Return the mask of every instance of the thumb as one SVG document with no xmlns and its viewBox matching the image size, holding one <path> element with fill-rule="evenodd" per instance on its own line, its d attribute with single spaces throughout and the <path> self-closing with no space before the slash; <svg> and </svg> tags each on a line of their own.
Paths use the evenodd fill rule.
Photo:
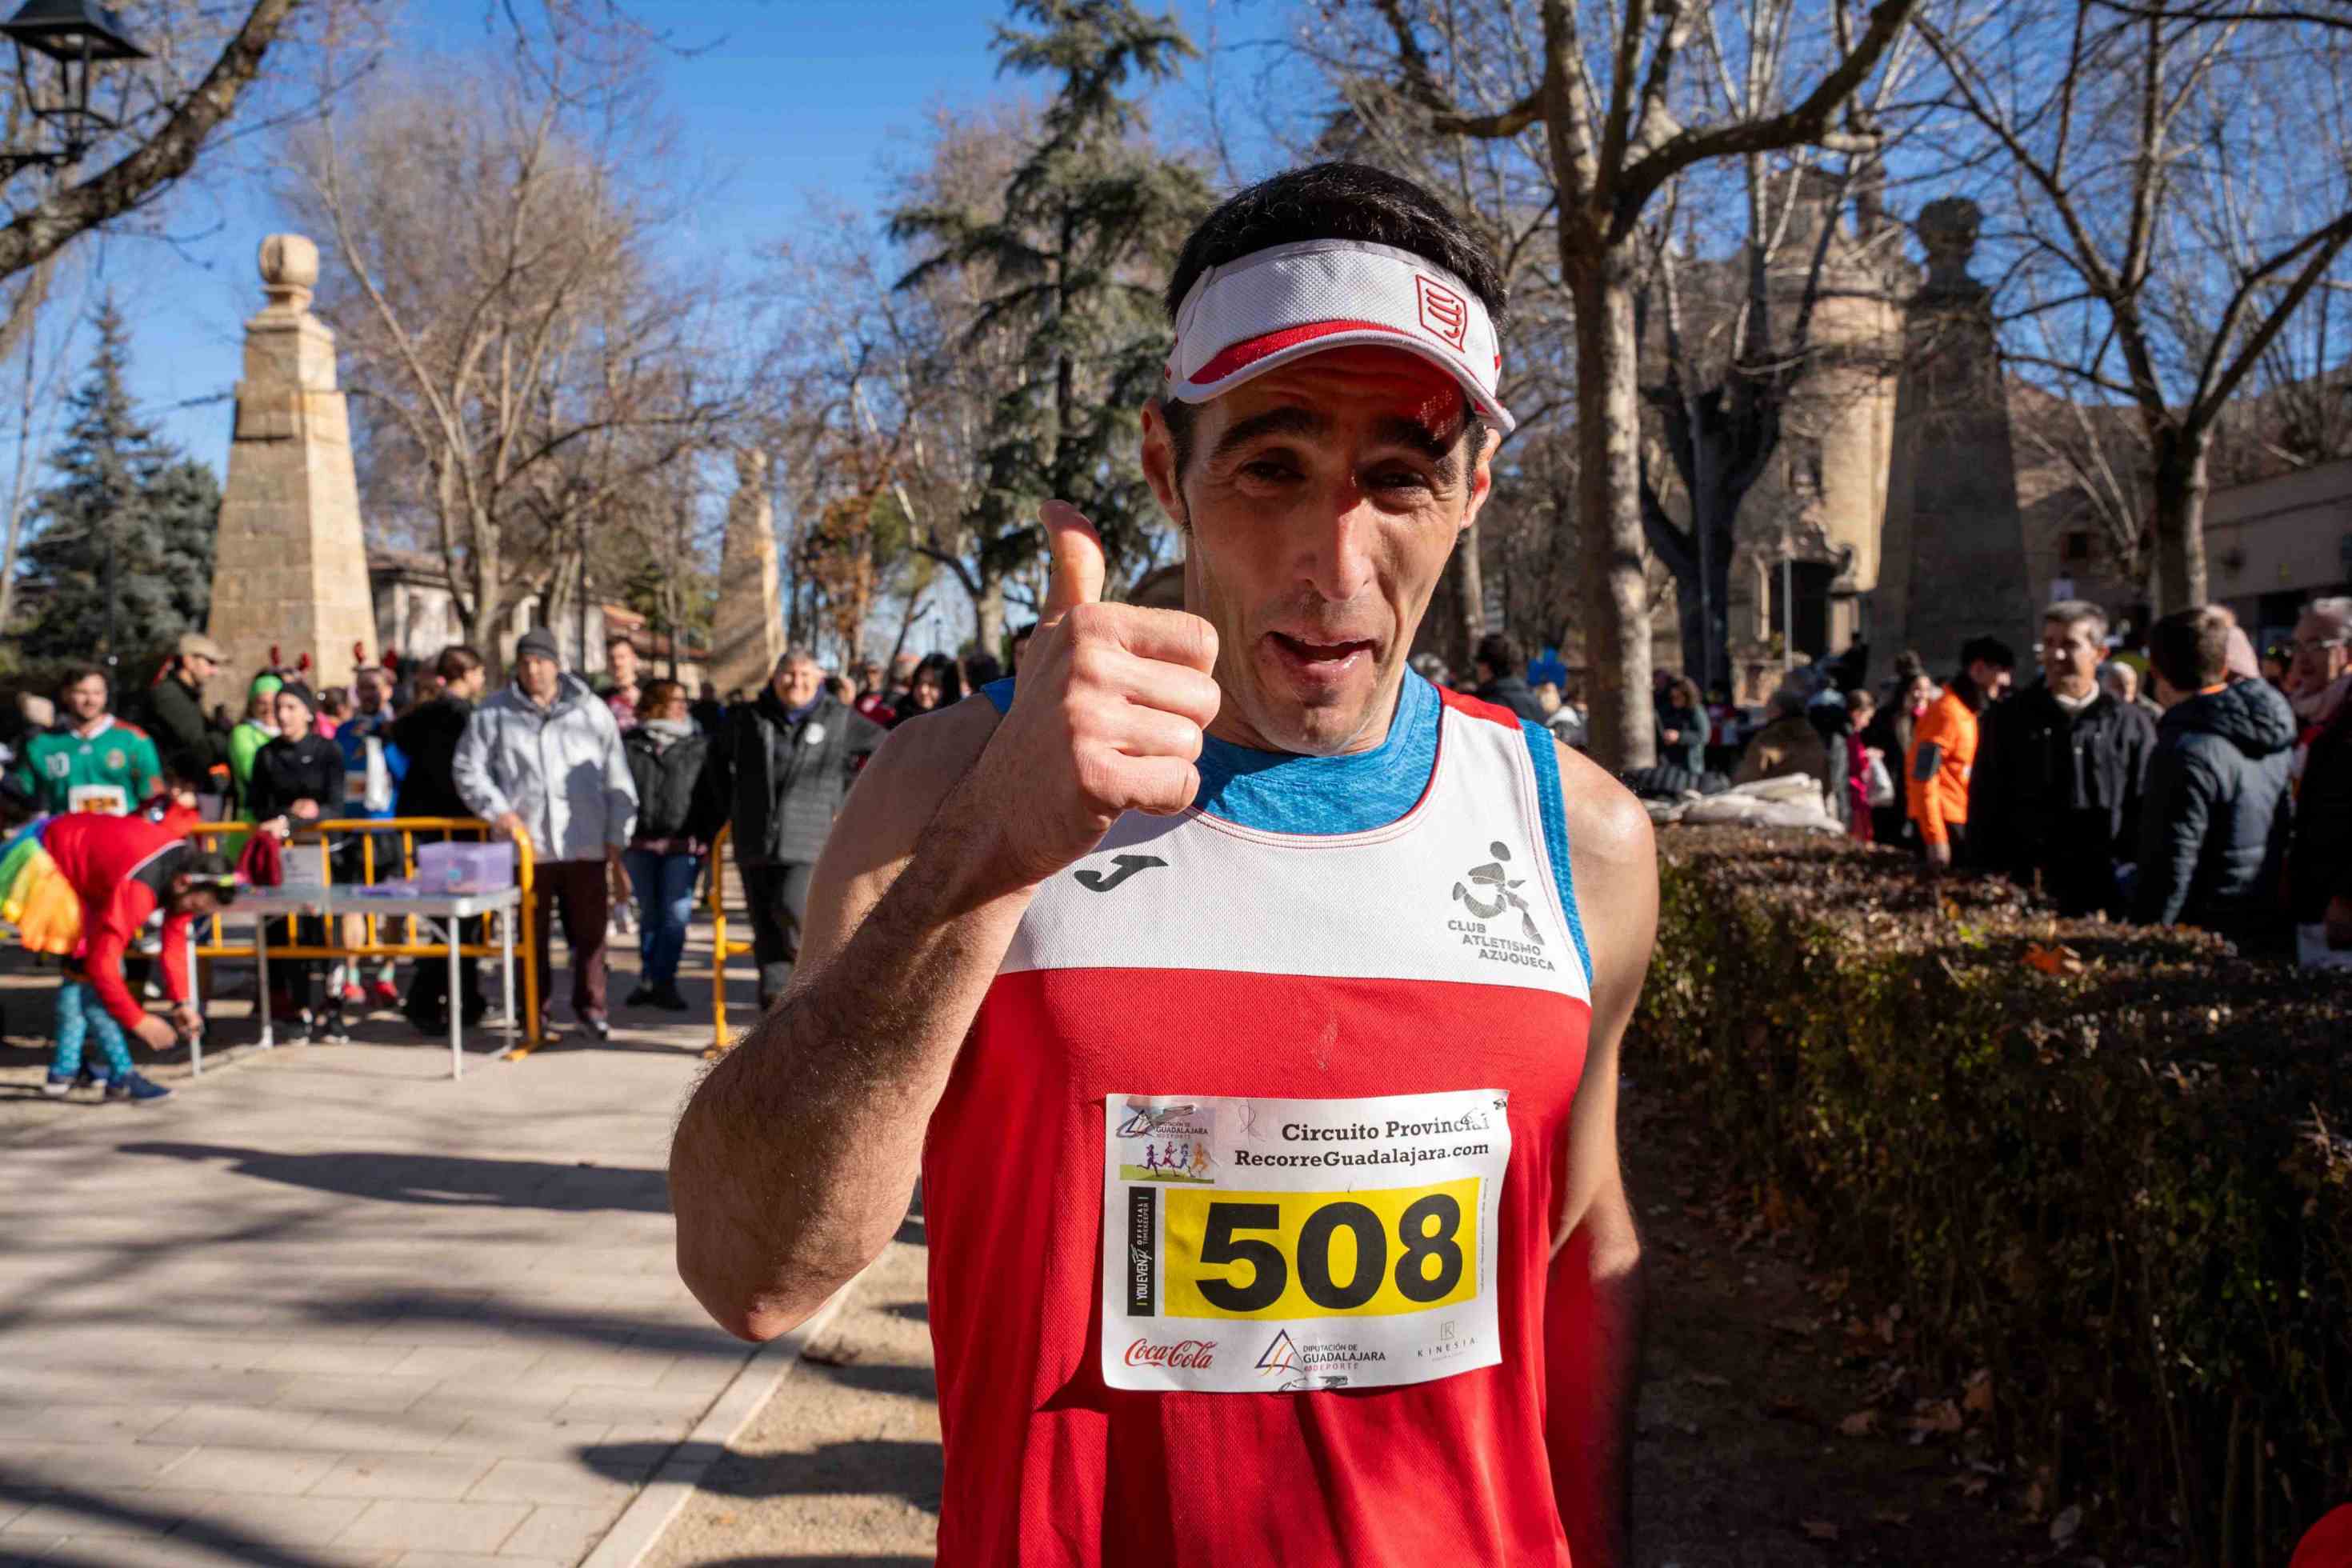
<svg viewBox="0 0 2352 1568">
<path fill-rule="evenodd" d="M 1041 508 L 1040 520 L 1046 531 L 1051 561 L 1048 595 L 1040 617 L 1041 626 L 1051 626 L 1077 605 L 1099 601 L 1106 572 L 1102 543 L 1095 528 L 1076 508 L 1061 500 L 1050 500 Z"/>
</svg>

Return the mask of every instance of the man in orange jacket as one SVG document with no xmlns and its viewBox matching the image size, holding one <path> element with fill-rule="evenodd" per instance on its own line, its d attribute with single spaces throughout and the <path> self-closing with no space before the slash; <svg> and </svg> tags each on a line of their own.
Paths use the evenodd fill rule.
<svg viewBox="0 0 2352 1568">
<path fill-rule="evenodd" d="M 1979 742 L 1979 714 L 2007 692 L 2013 677 L 2016 658 L 2009 646 L 1995 637 L 1972 637 L 1960 650 L 1961 669 L 1916 722 L 1907 766 L 1909 806 L 1929 863 L 1941 868 L 1952 865 L 1955 849 L 1965 842 L 1970 776 Z"/>
</svg>

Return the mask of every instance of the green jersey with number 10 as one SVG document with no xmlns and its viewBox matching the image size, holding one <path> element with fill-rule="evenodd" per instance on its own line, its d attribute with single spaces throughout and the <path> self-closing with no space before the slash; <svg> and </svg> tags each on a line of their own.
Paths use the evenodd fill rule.
<svg viewBox="0 0 2352 1568">
<path fill-rule="evenodd" d="M 88 736 L 62 724 L 28 741 L 16 773 L 17 781 L 35 799 L 43 812 L 81 812 L 126 815 L 161 788 L 161 767 L 152 740 L 139 728 L 109 716 Z"/>
</svg>

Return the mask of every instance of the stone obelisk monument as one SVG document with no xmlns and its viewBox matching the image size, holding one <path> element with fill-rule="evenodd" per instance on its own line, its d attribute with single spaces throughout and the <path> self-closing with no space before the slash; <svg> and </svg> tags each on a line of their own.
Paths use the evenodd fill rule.
<svg viewBox="0 0 2352 1568">
<path fill-rule="evenodd" d="M 772 501 L 768 486 L 769 457 L 756 447 L 737 452 L 738 489 L 730 500 L 723 542 L 709 679 L 722 693 L 738 688 L 754 692 L 768 682 L 784 649 Z"/>
<path fill-rule="evenodd" d="M 1906 308 L 1904 360 L 1898 375 L 1877 589 L 1873 595 L 1869 639 L 1874 676 L 1886 675 L 1897 653 L 1915 648 L 1938 679 L 1953 672 L 1963 640 L 1988 633 L 2005 639 L 2029 668 L 2037 607 L 2032 602 L 2008 405 L 1995 340 L 1989 290 L 1968 269 L 1981 220 L 1975 203 L 1948 197 L 1923 207 L 1915 226 L 1927 258 L 1927 279 Z"/>
<path fill-rule="evenodd" d="M 227 656 L 214 692 L 238 710 L 246 686 L 276 649 L 289 668 L 307 653 L 313 689 L 352 680 L 355 642 L 374 654 L 377 645 L 344 396 L 338 389 L 333 333 L 308 310 L 320 262 L 312 241 L 289 233 L 264 239 L 257 262 L 268 304 L 247 323 L 242 380 L 236 384 L 235 426 L 221 510 L 208 630 Z"/>
</svg>

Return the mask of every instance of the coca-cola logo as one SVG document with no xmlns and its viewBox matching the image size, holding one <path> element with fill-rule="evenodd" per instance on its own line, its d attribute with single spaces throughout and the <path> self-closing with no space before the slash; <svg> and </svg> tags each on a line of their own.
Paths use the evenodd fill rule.
<svg viewBox="0 0 2352 1568">
<path fill-rule="evenodd" d="M 1172 1344 L 1160 1344 L 1139 1338 L 1130 1343 L 1125 1353 L 1125 1363 L 1130 1366 L 1160 1366 L 1172 1369 L 1210 1370 L 1216 1342 L 1187 1340 Z"/>
</svg>

